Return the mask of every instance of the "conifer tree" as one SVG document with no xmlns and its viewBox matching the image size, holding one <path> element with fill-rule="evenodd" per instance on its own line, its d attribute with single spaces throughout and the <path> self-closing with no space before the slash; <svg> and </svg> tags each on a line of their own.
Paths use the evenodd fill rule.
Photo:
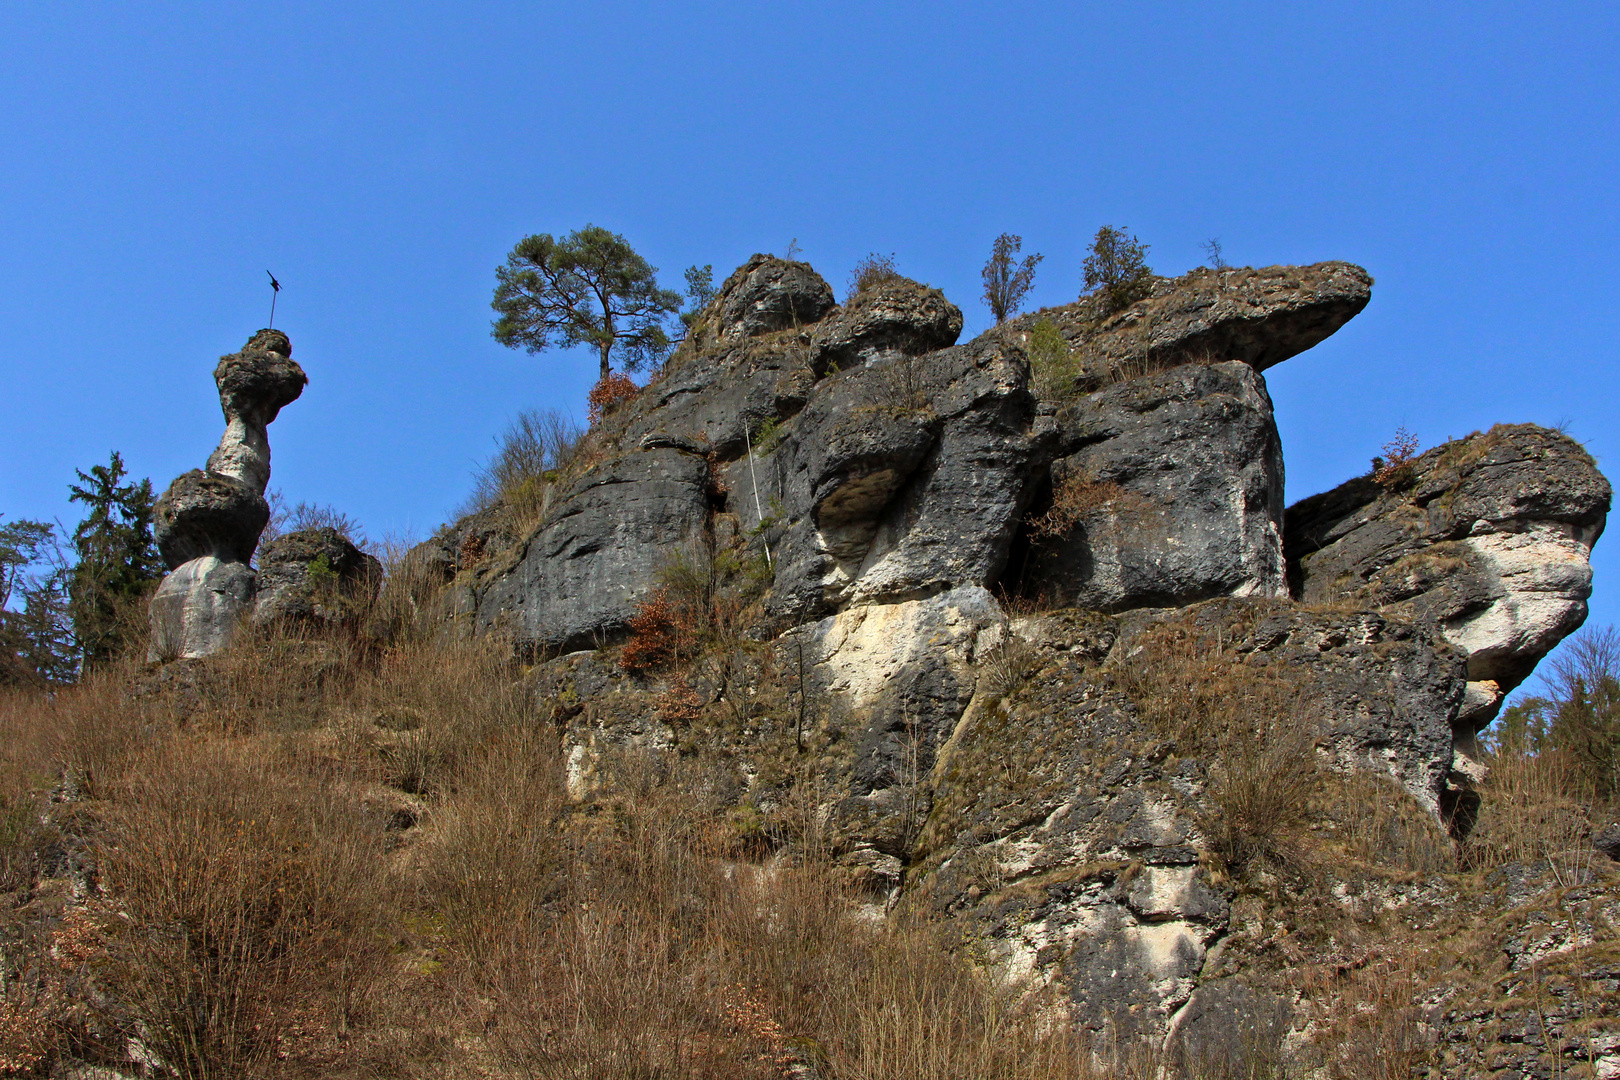
<svg viewBox="0 0 1620 1080">
<path fill-rule="evenodd" d="M 121 626 L 131 605 L 145 595 L 161 574 L 162 564 L 153 539 L 152 528 L 155 499 L 149 479 L 125 483 L 126 468 L 120 454 L 114 451 L 107 466 L 93 466 L 89 473 L 75 470 L 83 485 L 70 485 L 70 501 L 86 503 L 89 512 L 74 531 L 72 543 L 77 560 L 72 570 L 69 588 L 71 620 L 84 663 L 89 667 L 112 657 L 124 643 Z"/>
</svg>

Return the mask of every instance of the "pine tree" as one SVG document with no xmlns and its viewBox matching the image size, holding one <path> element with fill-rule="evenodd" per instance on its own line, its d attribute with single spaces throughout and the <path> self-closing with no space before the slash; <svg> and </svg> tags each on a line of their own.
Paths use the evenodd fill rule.
<svg viewBox="0 0 1620 1080">
<path fill-rule="evenodd" d="M 85 666 L 92 666 L 113 657 L 125 644 L 123 628 L 131 605 L 144 597 L 161 574 L 162 564 L 151 533 L 155 500 L 149 479 L 125 483 L 126 469 L 120 454 L 114 451 L 107 466 L 93 466 L 89 473 L 75 470 L 83 485 L 70 485 L 70 501 L 86 503 L 90 511 L 74 532 L 72 543 L 77 558 L 69 584 L 69 608 L 72 625 Z"/>
</svg>

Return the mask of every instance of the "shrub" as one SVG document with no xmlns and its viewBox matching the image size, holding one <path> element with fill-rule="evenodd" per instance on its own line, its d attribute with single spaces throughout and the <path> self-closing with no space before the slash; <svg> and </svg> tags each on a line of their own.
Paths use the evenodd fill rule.
<svg viewBox="0 0 1620 1080">
<path fill-rule="evenodd" d="M 846 304 L 859 295 L 887 282 L 903 279 L 896 269 L 893 256 L 873 253 L 858 261 L 852 270 Z"/>
<path fill-rule="evenodd" d="M 1032 288 L 1036 267 L 1044 256 L 1036 253 L 1020 261 L 1015 257 L 1021 248 L 1021 237 L 1003 232 L 994 242 L 991 256 L 981 271 L 985 288 L 984 298 L 998 324 L 1004 321 L 1021 306 L 1024 298 Z"/>
<path fill-rule="evenodd" d="M 1116 483 L 1093 480 L 1076 471 L 1071 471 L 1054 485 L 1052 506 L 1028 522 L 1030 534 L 1037 539 L 1050 539 L 1067 535 L 1093 511 L 1112 504 L 1135 504 L 1138 498 Z"/>
<path fill-rule="evenodd" d="M 1026 349 L 1030 362 L 1033 387 L 1039 397 L 1059 400 L 1073 395 L 1077 388 L 1076 383 L 1082 369 L 1078 357 L 1059 328 L 1049 320 L 1040 319 L 1029 331 Z"/>
<path fill-rule="evenodd" d="M 588 394 L 588 416 L 589 424 L 594 427 L 620 404 L 635 397 L 640 388 L 627 376 L 618 372 L 613 372 L 600 380 Z"/>
<path fill-rule="evenodd" d="M 1084 289 L 1101 295 L 1106 313 L 1118 312 L 1150 294 L 1155 274 L 1144 262 L 1148 247 L 1142 244 L 1124 228 L 1118 229 L 1105 225 L 1098 230 L 1084 262 Z"/>
<path fill-rule="evenodd" d="M 1412 463 L 1420 446 L 1417 438 L 1402 426 L 1397 428 L 1395 435 L 1382 449 L 1382 455 L 1373 459 L 1373 479 L 1388 491 L 1410 484 L 1412 478 Z"/>
<path fill-rule="evenodd" d="M 497 440 L 497 452 L 477 472 L 468 509 L 478 511 L 500 506 L 510 507 L 523 522 L 538 521 L 543 515 L 550 487 L 573 460 L 583 433 L 567 415 L 555 409 L 521 411 Z"/>
</svg>

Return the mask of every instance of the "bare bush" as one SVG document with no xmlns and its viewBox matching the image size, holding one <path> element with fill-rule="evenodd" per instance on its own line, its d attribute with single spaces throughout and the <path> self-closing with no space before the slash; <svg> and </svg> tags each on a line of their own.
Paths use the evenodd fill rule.
<svg viewBox="0 0 1620 1080">
<path fill-rule="evenodd" d="M 887 282 L 902 279 L 902 275 L 897 272 L 893 256 L 873 253 L 857 261 L 851 273 L 846 304 L 857 296 Z"/>
<path fill-rule="evenodd" d="M 468 509 L 476 511 L 502 505 L 512 507 L 521 517 L 537 519 L 543 514 L 550 485 L 568 465 L 583 433 L 570 417 L 556 409 L 529 409 L 519 413 L 497 441 L 497 451 L 476 473 Z"/>
</svg>

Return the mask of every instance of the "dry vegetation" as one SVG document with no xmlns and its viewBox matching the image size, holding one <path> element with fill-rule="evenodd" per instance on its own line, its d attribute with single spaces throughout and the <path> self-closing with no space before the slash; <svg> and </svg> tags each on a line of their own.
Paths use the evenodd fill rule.
<svg viewBox="0 0 1620 1080">
<path fill-rule="evenodd" d="M 875 920 L 826 866 L 811 827 L 791 860 L 750 861 L 702 772 L 627 761 L 613 800 L 580 808 L 563 799 L 557 735 L 501 643 L 433 643 L 406 635 L 386 645 L 356 632 L 280 632 L 255 635 L 208 664 L 111 668 L 53 697 L 17 693 L 0 700 L 4 968 L 0 1006 L 0 1072 L 44 1076 L 72 1061 L 165 1064 L 181 1077 L 303 1076 L 724 1077 L 815 1075 L 857 1078 L 1086 1076 L 1062 1027 L 1040 1022 L 1043 1005 L 942 950 L 928 927 Z"/>
<path fill-rule="evenodd" d="M 1179 1076 L 1145 1049 L 1081 1047 L 1059 999 L 1000 980 L 957 953 L 918 915 L 882 917 L 833 865 L 810 810 L 787 849 L 764 849 L 737 824 L 715 779 L 694 763 L 622 759 L 610 796 L 582 805 L 567 800 L 553 711 L 503 643 L 433 640 L 431 585 L 396 558 L 389 587 L 345 629 L 260 631 L 209 663 L 111 666 L 53 696 L 18 691 L 0 698 L 0 1075 L 54 1076 L 75 1061 L 188 1077 L 835 1078 L 1067 1078 Z M 1214 809 L 1203 825 L 1233 878 L 1255 871 L 1298 877 L 1314 860 L 1346 857 L 1426 875 L 1452 866 L 1447 839 L 1422 830 L 1379 783 L 1323 775 L 1287 673 L 1231 662 L 1230 639 L 1167 625 L 1113 675 L 1145 718 L 1187 755 L 1209 755 Z M 1341 1052 L 1331 1076 L 1403 1076 L 1430 1051 L 1414 1001 L 1435 984 L 1438 961 L 1399 958 L 1391 947 L 1301 974 Z M 1464 862 L 1482 868 L 1542 858 L 1575 881 L 1587 817 L 1558 755 L 1501 750 Z M 666 660 L 721 664 L 760 592 L 738 547 L 713 543 L 672 558 L 664 586 L 682 635 Z M 1027 658 L 1007 655 L 1008 679 L 1026 677 Z M 1284 1076 L 1262 1061 L 1231 1075 Z"/>
</svg>

